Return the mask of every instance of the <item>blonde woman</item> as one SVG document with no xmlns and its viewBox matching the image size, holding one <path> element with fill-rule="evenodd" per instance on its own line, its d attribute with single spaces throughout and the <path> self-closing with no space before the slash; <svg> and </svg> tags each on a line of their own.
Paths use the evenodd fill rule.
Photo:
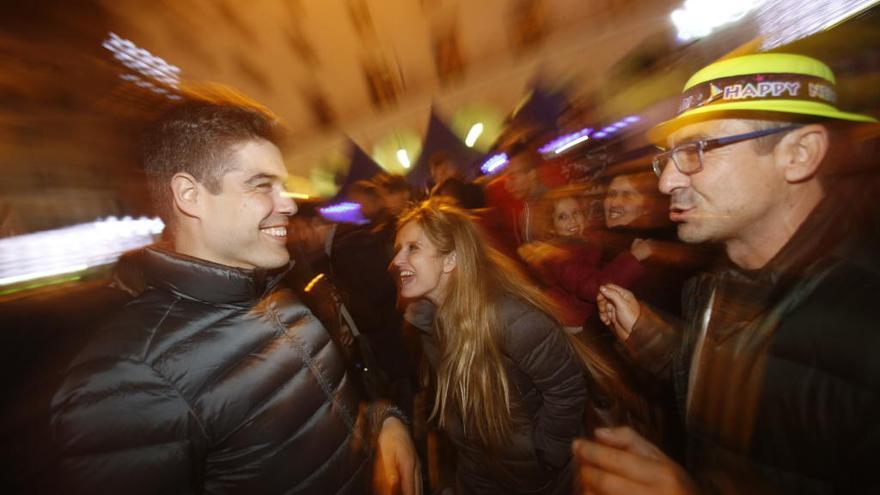
<svg viewBox="0 0 880 495">
<path fill-rule="evenodd" d="M 415 207 L 400 218 L 393 266 L 399 275 L 401 296 L 414 302 L 408 310 L 408 320 L 422 330 L 423 347 L 437 384 L 433 415 L 448 434 L 457 451 L 457 487 L 460 494 L 570 494 L 571 440 L 582 432 L 587 390 L 583 369 L 544 298 L 519 276 L 513 265 L 487 245 L 470 217 L 464 211 L 435 198 Z"/>
</svg>

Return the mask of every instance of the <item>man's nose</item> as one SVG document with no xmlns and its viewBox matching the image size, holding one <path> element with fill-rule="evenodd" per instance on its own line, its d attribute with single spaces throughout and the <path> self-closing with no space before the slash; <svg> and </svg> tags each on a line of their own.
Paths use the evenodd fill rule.
<svg viewBox="0 0 880 495">
<path fill-rule="evenodd" d="M 680 172 L 674 163 L 666 163 L 666 165 L 660 176 L 658 186 L 661 193 L 670 195 L 674 190 L 688 186 L 690 181 L 690 177 Z"/>
<path fill-rule="evenodd" d="M 276 208 L 278 212 L 284 215 L 291 216 L 297 214 L 298 208 L 295 201 L 283 192 L 278 195 L 276 202 Z"/>
</svg>

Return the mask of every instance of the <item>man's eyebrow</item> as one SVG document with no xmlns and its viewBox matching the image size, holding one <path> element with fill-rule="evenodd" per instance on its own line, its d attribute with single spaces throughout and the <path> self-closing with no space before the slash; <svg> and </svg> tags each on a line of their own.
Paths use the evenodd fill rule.
<svg viewBox="0 0 880 495">
<path fill-rule="evenodd" d="M 280 181 L 280 177 L 276 175 L 272 174 L 262 173 L 257 173 L 246 180 L 246 183 L 251 185 L 256 183 L 267 179 L 273 181 Z"/>
</svg>

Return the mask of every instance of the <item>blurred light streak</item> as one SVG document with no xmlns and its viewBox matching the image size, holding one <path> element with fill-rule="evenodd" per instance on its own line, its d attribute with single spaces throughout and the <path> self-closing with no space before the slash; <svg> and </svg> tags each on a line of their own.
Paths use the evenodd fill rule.
<svg viewBox="0 0 880 495">
<path fill-rule="evenodd" d="M 411 164 L 408 154 L 406 149 L 402 148 L 398 150 L 396 154 L 398 162 L 405 168 L 410 168 Z"/>
<path fill-rule="evenodd" d="M 132 41 L 122 38 L 111 31 L 101 45 L 113 54 L 114 58 L 127 68 L 138 74 L 121 74 L 120 78 L 133 83 L 138 86 L 166 96 L 171 99 L 180 99 L 180 95 L 173 95 L 166 89 L 157 85 L 152 80 L 175 89 L 179 87 L 181 68 L 170 64 L 163 59 L 136 45 Z"/>
<path fill-rule="evenodd" d="M 82 271 L 90 268 L 114 263 L 123 252 L 152 244 L 155 236 L 162 232 L 164 225 L 159 218 L 125 218 L 108 217 L 102 220 L 63 228 L 0 239 L 0 286 Z"/>
<path fill-rule="evenodd" d="M 310 198 L 309 194 L 290 192 L 286 192 L 286 191 L 281 193 L 281 196 L 284 197 L 288 198 L 306 200 Z"/>
<path fill-rule="evenodd" d="M 718 28 L 740 20 L 766 0 L 740 0 L 728 2 L 723 2 L 716 0 L 686 0 L 680 9 L 673 11 L 670 17 L 678 32 L 678 38 L 682 41 L 689 41 L 705 37 L 709 35 Z"/>
<path fill-rule="evenodd" d="M 320 273 L 311 280 L 306 286 L 304 290 L 307 293 L 311 291 L 317 283 L 318 282 L 325 276 L 323 273 Z"/>
<path fill-rule="evenodd" d="M 755 12 L 759 33 L 762 39 L 762 50 L 769 50 L 831 28 L 849 18 L 879 3 L 879 0 L 812 0 L 808 2 L 792 0 L 765 0 L 761 6 Z"/>
<path fill-rule="evenodd" d="M 30 284 L 8 287 L 4 289 L 0 289 L 0 296 L 6 296 L 11 294 L 33 290 L 53 285 L 58 285 L 79 280 L 83 277 L 80 275 L 71 276 L 58 278 L 54 278 Z"/>
<path fill-rule="evenodd" d="M 477 122 L 472 126 L 467 135 L 465 141 L 466 146 L 473 147 L 477 140 L 480 136 L 484 130 L 484 126 L 481 122 Z"/>
<path fill-rule="evenodd" d="M 590 128 L 585 128 L 578 131 L 558 137 L 539 148 L 539 153 L 546 155 L 553 153 L 554 154 L 559 154 L 576 145 L 589 139 L 589 135 L 594 131 Z"/>
<path fill-rule="evenodd" d="M 82 264 L 77 265 L 69 265 L 47 270 L 31 272 L 13 276 L 4 277 L 0 278 L 0 286 L 10 285 L 26 281 L 79 272 L 88 269 L 90 265 Z"/>
<path fill-rule="evenodd" d="M 584 135 L 572 140 L 557 148 L 554 151 L 555 154 L 559 154 L 589 139 L 589 135 Z"/>
<path fill-rule="evenodd" d="M 508 163 L 509 159 L 507 153 L 501 153 L 492 156 L 483 163 L 480 168 L 484 174 L 489 175 L 495 173 L 502 168 Z"/>
<path fill-rule="evenodd" d="M 360 212 L 362 206 L 358 203 L 350 202 L 343 202 L 324 207 L 318 209 L 322 216 L 331 221 L 338 222 L 361 224 L 367 221 Z"/>
</svg>

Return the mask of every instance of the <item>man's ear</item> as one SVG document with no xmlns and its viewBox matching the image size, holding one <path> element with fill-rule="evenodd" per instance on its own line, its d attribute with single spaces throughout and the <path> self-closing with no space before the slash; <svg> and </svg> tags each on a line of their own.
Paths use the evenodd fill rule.
<svg viewBox="0 0 880 495">
<path fill-rule="evenodd" d="M 171 182 L 172 197 L 176 209 L 186 216 L 199 218 L 201 215 L 201 197 L 204 192 L 198 181 L 190 174 L 183 172 L 179 172 L 172 177 Z"/>
<path fill-rule="evenodd" d="M 783 168 L 783 174 L 788 183 L 800 183 L 814 178 L 818 171 L 820 166 L 826 155 L 829 147 L 829 138 L 827 129 L 823 125 L 809 124 L 791 131 L 780 143 L 776 150 L 778 162 Z"/>
<path fill-rule="evenodd" d="M 457 260 L 456 251 L 453 251 L 448 254 L 444 256 L 443 263 L 443 273 L 450 273 L 456 269 L 457 265 Z"/>
</svg>

